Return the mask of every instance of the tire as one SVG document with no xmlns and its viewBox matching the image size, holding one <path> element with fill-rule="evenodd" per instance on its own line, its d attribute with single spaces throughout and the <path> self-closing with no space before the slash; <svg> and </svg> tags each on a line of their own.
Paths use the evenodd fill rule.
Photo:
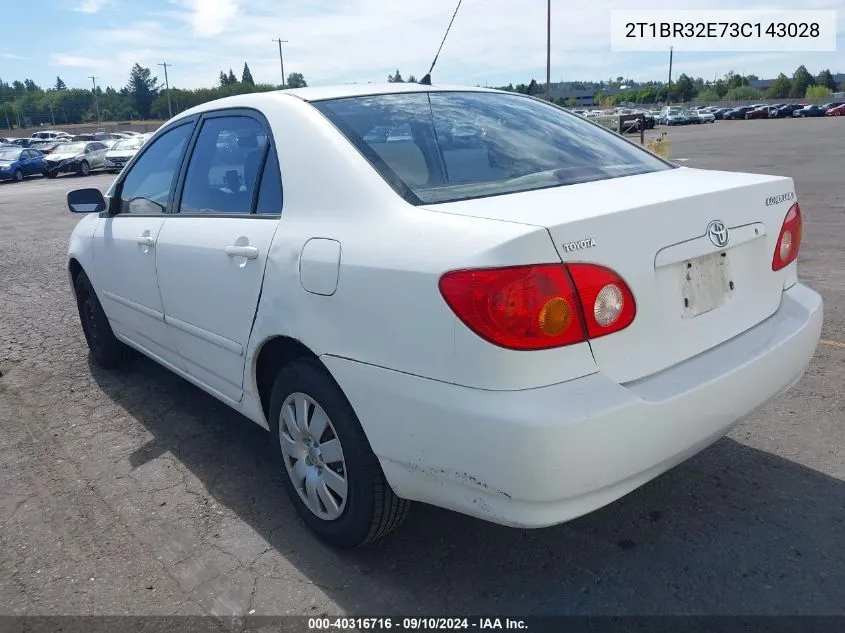
<svg viewBox="0 0 845 633">
<path fill-rule="evenodd" d="M 16 169 L 13 174 L 13 178 L 14 182 L 22 182 L 24 179 L 23 173 L 20 169 Z"/>
<path fill-rule="evenodd" d="M 270 406 L 271 445 L 288 495 L 305 524 L 324 543 L 340 549 L 352 549 L 380 540 L 396 529 L 406 517 L 412 503 L 396 496 L 387 482 L 354 411 L 339 387 L 321 364 L 314 359 L 298 359 L 285 366 L 276 377 L 272 390 Z M 320 429 L 312 428 L 307 434 L 301 434 L 296 412 L 307 411 L 304 417 L 312 424 L 322 409 L 326 421 L 319 438 L 310 437 Z M 322 453 L 334 440 L 331 463 Z M 309 500 L 307 481 L 313 482 L 315 491 Z M 345 482 L 346 496 L 338 493 Z M 284 407 L 286 421 L 282 418 Z"/>
<path fill-rule="evenodd" d="M 129 348 L 115 337 L 107 317 L 85 272 L 80 271 L 73 282 L 77 299 L 77 305 L 82 327 L 90 352 L 97 364 L 105 368 L 114 368 L 120 366 L 128 356 Z"/>
<path fill-rule="evenodd" d="M 90 175 L 90 166 L 88 162 L 83 160 L 80 165 L 79 170 L 77 174 L 84 177 Z"/>
<path fill-rule="evenodd" d="M 58 175 L 58 173 L 54 171 L 45 171 L 44 173 L 46 177 L 55 179 Z"/>
</svg>

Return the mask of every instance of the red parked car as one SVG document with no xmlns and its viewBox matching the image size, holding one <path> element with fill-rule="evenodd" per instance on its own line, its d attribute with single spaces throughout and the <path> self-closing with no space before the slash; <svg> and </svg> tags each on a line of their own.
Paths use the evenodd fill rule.
<svg viewBox="0 0 845 633">
<path fill-rule="evenodd" d="M 768 119 L 772 110 L 772 106 L 763 106 L 749 111 L 745 115 L 745 120 L 754 119 Z"/>
<path fill-rule="evenodd" d="M 825 114 L 827 116 L 841 116 L 845 115 L 845 104 L 843 104 L 838 106 L 828 109 Z"/>
</svg>

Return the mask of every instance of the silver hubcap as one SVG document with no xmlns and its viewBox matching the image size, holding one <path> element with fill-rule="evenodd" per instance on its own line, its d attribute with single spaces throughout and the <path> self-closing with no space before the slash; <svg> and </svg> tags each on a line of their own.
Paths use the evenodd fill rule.
<svg viewBox="0 0 845 633">
<path fill-rule="evenodd" d="M 342 447 L 332 424 L 322 407 L 306 394 L 295 392 L 288 396 L 282 406 L 279 424 L 279 439 L 285 465 L 292 482 L 300 497 L 313 514 L 324 520 L 332 520 L 338 518 L 345 508 L 348 492 L 345 462 Z"/>
</svg>

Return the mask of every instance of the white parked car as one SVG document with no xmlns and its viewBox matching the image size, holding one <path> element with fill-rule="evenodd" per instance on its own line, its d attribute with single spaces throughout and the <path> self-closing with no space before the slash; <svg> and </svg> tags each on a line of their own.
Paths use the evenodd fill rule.
<svg viewBox="0 0 845 633">
<path fill-rule="evenodd" d="M 532 97 L 483 89 L 392 84 L 310 88 L 229 97 L 182 112 L 154 134 L 106 191 L 85 188 L 67 194 L 70 210 L 85 214 L 70 238 L 67 269 L 92 357 L 104 367 L 116 366 L 133 347 L 265 428 L 293 503 L 311 530 L 332 546 L 351 547 L 378 539 L 399 525 L 413 499 L 506 525 L 530 528 L 554 525 L 595 510 L 630 492 L 725 435 L 740 419 L 799 380 L 813 355 L 822 326 L 822 299 L 796 277 L 802 221 L 791 178 L 702 170 L 674 165 L 598 125 Z M 410 130 L 406 140 L 369 132 L 384 128 Z"/>
<path fill-rule="evenodd" d="M 143 145 L 146 139 L 143 136 L 139 135 L 116 141 L 106 152 L 104 158 L 104 162 L 105 168 L 114 173 L 119 172 L 138 151 Z"/>
<path fill-rule="evenodd" d="M 714 114 L 709 110 L 698 110 L 694 112 L 699 118 L 700 122 L 705 123 L 714 123 L 716 119 Z"/>
</svg>

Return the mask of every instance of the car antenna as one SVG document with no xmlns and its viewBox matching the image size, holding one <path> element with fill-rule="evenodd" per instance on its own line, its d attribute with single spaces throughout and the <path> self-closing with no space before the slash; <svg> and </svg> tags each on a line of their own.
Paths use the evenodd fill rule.
<svg viewBox="0 0 845 633">
<path fill-rule="evenodd" d="M 443 46 L 462 2 L 462 0 L 458 0 L 457 5 L 443 38 L 429 70 L 423 78 L 418 83 L 422 85 L 431 85 L 431 74 L 433 70 Z"/>
</svg>

